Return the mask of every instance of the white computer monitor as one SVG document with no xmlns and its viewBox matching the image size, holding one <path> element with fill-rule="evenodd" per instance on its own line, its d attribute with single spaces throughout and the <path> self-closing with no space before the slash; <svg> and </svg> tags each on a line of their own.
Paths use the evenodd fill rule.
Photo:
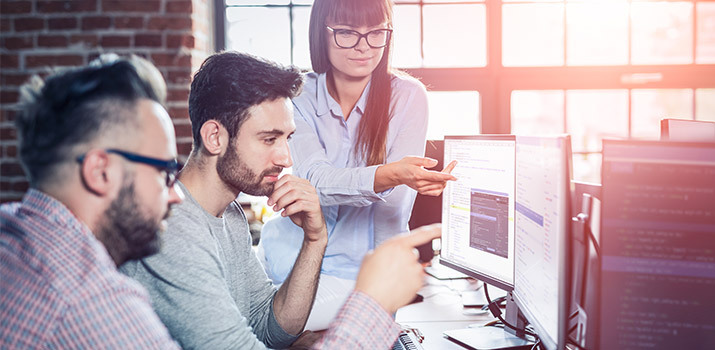
<svg viewBox="0 0 715 350">
<path fill-rule="evenodd" d="M 709 121 L 702 121 L 678 119 L 661 119 L 661 140 L 668 141 L 705 142 L 715 142 L 715 122 Z"/>
<path fill-rule="evenodd" d="M 569 246 L 571 227 L 571 157 L 570 136 L 544 137 L 516 136 L 515 244 L 514 281 L 513 295 L 517 305 L 538 335 L 545 349 L 562 349 L 566 341 L 566 334 L 570 294 L 569 284 L 571 279 Z"/>
<path fill-rule="evenodd" d="M 514 135 L 481 135 L 477 136 L 446 136 L 444 142 L 444 164 L 454 160 L 458 162 L 452 173 L 458 180 L 448 182 L 443 194 L 442 211 L 442 244 L 440 262 L 445 265 L 507 291 L 513 289 L 514 277 L 515 150 L 516 142 Z"/>
</svg>

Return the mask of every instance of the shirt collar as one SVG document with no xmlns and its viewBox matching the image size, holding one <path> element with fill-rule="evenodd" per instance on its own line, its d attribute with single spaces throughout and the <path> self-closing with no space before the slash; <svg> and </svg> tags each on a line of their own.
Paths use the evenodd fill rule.
<svg viewBox="0 0 715 350">
<path fill-rule="evenodd" d="M 37 189 L 30 188 L 22 199 L 22 208 L 35 213 L 43 217 L 48 221 L 54 222 L 60 225 L 74 228 L 81 231 L 90 233 L 89 228 L 78 219 L 63 203 L 51 196 Z"/>
<path fill-rule="evenodd" d="M 317 101 L 318 108 L 316 114 L 320 117 L 327 114 L 330 110 L 335 115 L 342 116 L 342 111 L 339 104 L 329 95 L 327 84 L 327 73 L 321 73 L 318 78 Z M 360 114 L 364 113 L 371 84 L 371 79 L 367 85 L 356 104 L 356 108 Z"/>
</svg>

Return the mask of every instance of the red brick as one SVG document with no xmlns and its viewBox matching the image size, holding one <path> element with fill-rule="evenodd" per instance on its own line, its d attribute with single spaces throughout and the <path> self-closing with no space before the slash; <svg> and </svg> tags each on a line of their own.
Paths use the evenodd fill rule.
<svg viewBox="0 0 715 350">
<path fill-rule="evenodd" d="M 90 17 L 84 17 L 82 20 L 81 29 L 83 30 L 106 29 L 110 28 L 111 24 L 111 17 L 101 16 L 94 16 Z"/>
<path fill-rule="evenodd" d="M 8 157 L 17 157 L 17 146 L 11 145 L 7 145 L 9 146 L 5 146 L 5 156 Z"/>
<path fill-rule="evenodd" d="M 191 19 L 187 17 L 170 18 L 164 17 L 155 17 L 150 19 L 146 29 L 155 30 L 176 30 L 191 29 L 192 23 Z"/>
<path fill-rule="evenodd" d="M 168 1 L 166 4 L 166 13 L 171 13 L 192 14 L 193 9 L 192 1 L 181 0 L 179 1 Z"/>
<path fill-rule="evenodd" d="M 27 31 L 31 31 L 44 29 L 45 24 L 44 20 L 39 18 L 26 17 L 24 18 L 16 18 L 14 21 L 14 27 L 16 32 Z"/>
<path fill-rule="evenodd" d="M 115 18 L 114 23 L 116 29 L 140 29 L 144 27 L 144 19 L 141 17 L 126 17 L 123 16 Z"/>
<path fill-rule="evenodd" d="M 23 196 L 22 194 L 18 195 L 8 193 L 0 192 L 0 204 L 15 202 L 21 201 Z"/>
<path fill-rule="evenodd" d="M 130 47 L 131 43 L 131 38 L 128 36 L 109 35 L 111 36 L 102 36 L 100 43 L 102 47 L 110 47 L 114 48 L 121 47 L 121 48 Z"/>
<path fill-rule="evenodd" d="M 135 36 L 134 47 L 162 47 L 162 38 L 160 34 L 137 34 Z"/>
<path fill-rule="evenodd" d="M 38 47 L 66 47 L 68 44 L 68 40 L 67 36 L 61 35 L 38 35 Z"/>
<path fill-rule="evenodd" d="M 167 35 L 167 48 L 179 48 L 183 47 L 190 48 L 194 48 L 195 42 L 194 36 L 190 34 L 183 34 L 179 35 Z"/>
<path fill-rule="evenodd" d="M 181 142 L 177 143 L 177 151 L 179 155 L 188 156 L 190 153 L 192 149 L 192 142 Z"/>
<path fill-rule="evenodd" d="M 78 55 L 34 55 L 25 57 L 25 63 L 28 68 L 34 67 L 51 66 L 75 66 L 82 65 L 84 60 L 82 56 Z"/>
<path fill-rule="evenodd" d="M 29 79 L 30 75 L 23 73 L 16 73 L 0 72 L 0 85 L 5 86 L 19 86 L 25 83 Z"/>
<path fill-rule="evenodd" d="M 167 101 L 182 102 L 188 102 L 189 93 L 189 89 L 188 87 L 184 89 L 169 89 L 168 92 Z"/>
<path fill-rule="evenodd" d="M 11 185 L 11 183 L 7 181 L 0 181 L 0 191 L 5 192 L 6 192 L 10 191 Z"/>
<path fill-rule="evenodd" d="M 169 115 L 174 119 L 189 119 L 188 106 L 185 107 L 174 107 L 169 109 Z M 190 131 L 188 136 L 192 136 L 191 135 Z M 177 128 L 181 127 L 177 125 Z M 189 124 L 189 128 L 190 130 L 190 126 Z"/>
<path fill-rule="evenodd" d="M 2 42 L 2 47 L 9 50 L 17 50 L 30 48 L 34 46 L 34 41 L 32 36 L 13 37 L 10 36 L 1 38 Z"/>
<path fill-rule="evenodd" d="M 191 125 L 175 125 L 175 133 L 177 138 L 182 137 L 192 137 L 192 134 Z M 171 118 L 176 118 L 173 114 Z"/>
<path fill-rule="evenodd" d="M 15 118 L 17 112 L 14 110 L 7 109 L 1 111 L 2 119 L 1 117 L 0 122 L 14 122 Z"/>
<path fill-rule="evenodd" d="M 93 12 L 97 10 L 97 4 L 96 0 L 74 0 L 70 1 L 64 0 L 45 0 L 37 2 L 37 11 L 41 13 L 60 13 L 83 12 Z"/>
<path fill-rule="evenodd" d="M 161 5 L 161 1 L 155 0 L 102 0 L 102 7 L 103 11 L 130 12 L 159 12 Z"/>
<path fill-rule="evenodd" d="M 0 54 L 0 67 L 3 68 L 18 68 L 19 66 L 19 56 L 15 54 Z"/>
<path fill-rule="evenodd" d="M 63 17 L 61 18 L 49 18 L 47 22 L 48 26 L 48 29 L 52 30 L 73 29 L 78 29 L 78 20 L 73 17 Z"/>
<path fill-rule="evenodd" d="M 6 15 L 9 14 L 19 14 L 30 13 L 32 8 L 32 1 L 3 1 L 0 5 L 1 10 L 0 12 Z"/>
<path fill-rule="evenodd" d="M 0 31 L 5 32 L 9 32 L 11 29 L 12 23 L 10 19 L 4 18 L 0 18 Z"/>
<path fill-rule="evenodd" d="M 18 102 L 19 94 L 17 91 L 0 91 L 0 103 L 5 104 L 13 104 Z"/>
<path fill-rule="evenodd" d="M 191 69 L 182 69 L 180 70 L 172 70 L 168 72 L 167 77 L 167 83 L 174 84 L 190 84 L 191 80 Z"/>
<path fill-rule="evenodd" d="M 98 45 L 99 41 L 99 37 L 98 35 L 86 34 L 82 34 L 78 35 L 74 35 L 70 36 L 70 43 L 73 44 L 81 43 L 82 44 L 89 47 L 95 47 Z"/>
<path fill-rule="evenodd" d="M 0 128 L 0 140 L 6 140 L 17 139 L 17 135 L 16 130 L 14 127 L 2 127 L 4 128 Z"/>
<path fill-rule="evenodd" d="M 190 67 L 191 65 L 191 56 L 188 55 L 172 54 L 157 53 L 151 55 L 151 60 L 156 66 L 160 66 L 167 67 L 171 66 Z"/>
<path fill-rule="evenodd" d="M 25 180 L 21 181 L 13 182 L 12 186 L 12 190 L 15 191 L 20 192 L 24 192 L 28 190 L 29 188 L 29 183 L 26 181 Z"/>
<path fill-rule="evenodd" d="M 12 163 L 7 162 L 5 163 L 0 164 L 0 173 L 4 176 L 23 176 L 24 174 L 23 170 L 20 164 L 14 162 Z"/>
</svg>

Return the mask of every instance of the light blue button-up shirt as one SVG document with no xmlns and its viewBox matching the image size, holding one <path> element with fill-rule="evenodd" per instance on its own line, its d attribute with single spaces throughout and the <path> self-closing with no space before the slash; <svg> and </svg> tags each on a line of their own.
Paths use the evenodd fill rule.
<svg viewBox="0 0 715 350">
<path fill-rule="evenodd" d="M 357 135 L 370 87 L 369 82 L 348 119 L 344 118 L 340 105 L 328 93 L 325 74 L 307 73 L 302 93 L 294 99 L 296 131 L 290 143 L 294 166 L 293 175 L 308 179 L 317 190 L 326 222 L 329 238 L 321 273 L 347 279 L 355 279 L 361 262 L 366 252 L 389 237 L 408 230 L 408 223 L 416 192 L 404 184 L 382 193 L 374 193 L 374 177 L 377 166 L 366 166 L 365 160 L 354 153 Z M 408 155 L 423 156 L 428 116 L 426 91 L 423 85 L 414 78 L 399 76 L 392 80 L 391 116 L 387 138 L 387 163 L 397 161 Z M 288 218 L 279 217 L 264 224 L 261 239 L 261 247 L 267 272 L 275 283 L 282 283 L 292 268 L 303 241 L 303 231 Z"/>
</svg>

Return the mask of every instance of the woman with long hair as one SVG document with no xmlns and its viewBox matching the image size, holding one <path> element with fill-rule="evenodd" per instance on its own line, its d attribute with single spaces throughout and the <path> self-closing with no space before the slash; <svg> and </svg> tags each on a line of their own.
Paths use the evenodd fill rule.
<svg viewBox="0 0 715 350">
<path fill-rule="evenodd" d="M 313 72 L 306 75 L 303 92 L 294 99 L 296 131 L 290 145 L 294 162 L 293 173 L 309 180 L 317 188 L 328 230 L 329 240 L 322 266 L 320 284 L 306 329 L 317 330 L 326 328 L 352 289 L 362 259 L 367 252 L 389 237 L 408 230 L 408 223 L 416 194 L 439 195 L 448 181 L 455 179 L 449 173 L 455 164 L 450 164 L 442 172 L 425 170 L 437 164 L 435 160 L 416 156 L 423 154 L 427 127 L 427 100 L 425 88 L 419 81 L 391 69 L 392 0 L 316 0 L 311 11 L 309 32 L 310 50 Z M 282 283 L 290 272 L 303 238 L 300 229 L 287 218 L 282 217 L 264 224 L 259 251 L 269 276 L 277 284 Z"/>
</svg>

